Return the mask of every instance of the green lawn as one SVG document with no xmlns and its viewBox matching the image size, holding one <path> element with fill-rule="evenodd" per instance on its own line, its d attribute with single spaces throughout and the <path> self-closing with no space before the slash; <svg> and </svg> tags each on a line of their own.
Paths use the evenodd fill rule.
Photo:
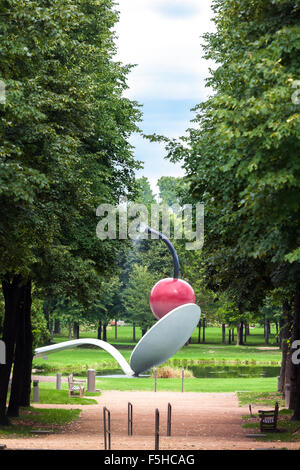
<svg viewBox="0 0 300 470">
<path fill-rule="evenodd" d="M 45 430 L 53 432 L 59 432 L 63 427 L 79 417 L 81 410 L 75 409 L 41 409 L 33 407 L 28 407 L 26 408 L 21 408 L 19 417 L 10 419 L 12 425 L 8 426 L 0 426 L 0 438 L 6 438 L 25 437 L 31 435 L 31 430 Z"/>
<path fill-rule="evenodd" d="M 221 328 L 212 327 L 206 329 L 206 343 L 197 344 L 197 331 L 192 338 L 192 344 L 184 347 L 173 356 L 166 364 L 176 367 L 186 367 L 189 363 L 206 362 L 212 363 L 217 362 L 232 362 L 248 364 L 258 364 L 263 363 L 280 364 L 281 360 L 281 353 L 280 349 L 272 350 L 258 349 L 265 347 L 262 328 L 258 328 L 251 330 L 251 334 L 247 339 L 247 345 L 243 346 L 229 345 L 221 345 Z M 106 369 L 118 369 L 119 367 L 116 361 L 105 351 L 96 347 L 81 347 L 58 352 L 47 356 L 49 359 L 40 358 L 34 359 L 34 367 L 47 373 L 52 373 L 61 372 L 65 374 L 72 373 L 85 375 L 90 367 L 98 371 Z M 108 329 L 108 342 L 116 346 L 128 362 L 135 343 L 130 342 L 132 331 L 131 327 L 118 327 L 118 337 L 117 342 L 114 337 L 114 328 Z M 81 338 L 88 337 L 96 337 L 95 332 L 86 331 L 81 333 Z M 69 338 L 63 335 L 57 335 L 54 342 L 60 342 L 65 341 Z M 274 338 L 271 337 L 271 341 L 269 346 L 274 347 Z M 139 330 L 137 327 L 137 338 L 139 338 Z"/>
<path fill-rule="evenodd" d="M 277 382 L 277 378 L 246 378 L 240 379 L 236 378 L 220 379 L 206 379 L 186 378 L 183 383 L 184 385 L 184 392 L 235 392 L 239 391 L 260 392 L 271 392 L 276 390 Z M 102 391 L 107 390 L 134 391 L 138 390 L 143 391 L 154 391 L 155 381 L 153 377 L 148 377 L 144 378 L 102 378 L 96 380 L 96 388 Z M 64 403 L 64 399 L 67 399 L 67 384 L 63 382 L 61 391 L 55 391 L 56 383 L 39 383 L 41 403 Z M 181 392 L 182 383 L 182 379 L 167 379 L 157 379 L 157 391 L 168 391 Z M 65 403 L 82 403 L 79 398 L 70 398 Z M 87 403 L 93 403 L 92 398 L 86 398 Z M 53 401 L 42 401 L 44 397 Z M 58 397 L 59 401 L 55 401 L 55 397 Z"/>
<path fill-rule="evenodd" d="M 77 396 L 69 397 L 67 387 L 67 383 L 63 385 L 62 390 L 56 390 L 56 384 L 39 382 L 39 403 L 44 404 L 79 404 L 83 405 L 88 404 L 95 404 L 98 402 L 94 399 L 89 397 L 91 394 L 85 393 L 85 397 L 81 397 Z M 32 393 L 31 398 L 31 403 L 33 398 Z M 99 393 L 96 394 L 99 395 Z"/>
<path fill-rule="evenodd" d="M 123 346 L 133 346 L 134 342 L 132 341 L 133 331 L 132 326 L 118 326 L 117 331 L 117 338 L 115 338 L 115 327 L 110 325 L 107 329 L 107 341 L 112 344 Z M 222 341 L 222 334 L 221 327 L 210 326 L 205 329 L 205 343 L 212 345 L 220 345 Z M 247 345 L 254 346 L 264 346 L 263 327 L 255 327 L 250 329 L 250 334 L 247 338 Z M 85 328 L 80 331 L 80 337 L 83 338 L 85 337 L 96 338 L 97 334 L 95 330 L 90 330 Z M 68 341 L 67 331 L 63 328 L 61 334 L 55 335 L 54 342 Z M 273 326 L 271 330 L 270 339 L 270 346 L 275 345 L 275 327 Z M 197 327 L 192 336 L 192 342 L 197 343 L 198 339 L 198 329 Z M 136 343 L 141 339 L 141 329 L 136 326 Z M 201 344 L 202 342 L 202 328 L 201 331 Z M 226 342 L 228 339 L 227 334 L 226 336 Z"/>
<path fill-rule="evenodd" d="M 276 390 L 277 384 L 277 378 L 247 378 L 239 379 L 235 378 L 221 379 L 216 379 L 212 378 L 208 379 L 194 379 L 184 379 L 184 392 L 224 392 L 251 391 L 259 392 L 260 391 L 271 392 Z M 154 378 L 123 379 L 115 378 L 105 378 L 97 381 L 97 387 L 101 390 L 108 390 L 133 391 L 137 390 L 144 391 L 154 391 Z M 182 383 L 181 379 L 157 379 L 157 391 L 181 392 Z"/>
<path fill-rule="evenodd" d="M 184 347 L 163 365 L 187 368 L 192 365 L 206 363 L 211 365 L 223 363 L 258 365 L 264 364 L 281 365 L 281 351 L 277 349 L 265 349 L 263 333 L 263 328 L 255 328 L 251 330 L 251 334 L 247 338 L 247 344 L 243 346 L 221 344 L 221 328 L 209 327 L 206 331 L 206 343 L 197 343 L 198 335 L 197 331 L 193 334 L 192 343 Z M 107 352 L 99 348 L 86 346 L 58 352 L 48 355 L 48 359 L 42 358 L 34 359 L 33 365 L 38 375 L 41 371 L 51 376 L 60 371 L 64 376 L 70 373 L 79 376 L 87 376 L 87 369 L 94 369 L 98 372 L 111 371 L 111 375 L 118 372 L 119 365 Z M 277 378 L 252 377 L 244 378 L 203 378 L 184 379 L 184 391 L 207 392 L 234 392 L 241 390 L 254 392 L 271 392 L 276 390 L 277 384 Z M 114 389 L 121 390 L 154 390 L 154 378 L 146 378 L 133 379 L 121 378 L 102 378 L 97 380 L 97 388 L 104 390 Z M 115 345 L 128 361 L 135 345 L 132 341 L 132 327 L 118 327 L 118 337 L 116 341 L 114 327 L 108 329 L 108 342 Z M 157 379 L 157 390 L 181 391 L 181 379 Z M 79 337 L 96 337 L 96 332 L 82 331 Z M 55 342 L 59 342 L 69 340 L 64 334 L 55 336 Z M 269 347 L 276 347 L 274 337 L 271 335 Z M 140 330 L 136 328 L 137 341 L 140 336 Z"/>
</svg>

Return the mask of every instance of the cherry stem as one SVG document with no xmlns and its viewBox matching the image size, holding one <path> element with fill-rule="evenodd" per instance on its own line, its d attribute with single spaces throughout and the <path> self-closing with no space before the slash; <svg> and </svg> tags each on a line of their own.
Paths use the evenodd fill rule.
<svg viewBox="0 0 300 470">
<path fill-rule="evenodd" d="M 173 259 L 174 270 L 174 274 L 173 278 L 178 280 L 179 276 L 179 261 L 177 253 L 174 247 L 168 238 L 160 232 L 157 231 L 148 226 L 144 229 L 149 233 L 153 233 L 157 235 L 167 246 L 172 255 Z"/>
</svg>

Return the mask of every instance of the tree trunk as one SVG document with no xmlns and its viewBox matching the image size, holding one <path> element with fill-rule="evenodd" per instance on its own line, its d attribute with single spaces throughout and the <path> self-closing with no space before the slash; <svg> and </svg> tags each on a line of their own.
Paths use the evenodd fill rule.
<svg viewBox="0 0 300 470">
<path fill-rule="evenodd" d="M 6 348 L 6 364 L 0 364 L 0 425 L 6 425 L 10 424 L 6 414 L 6 405 L 9 381 L 15 352 L 15 345 L 18 331 L 18 322 L 19 312 L 22 305 L 24 290 L 22 284 L 22 280 L 21 276 L 14 276 L 10 282 L 8 274 L 2 281 L 2 286 L 5 303 L 5 313 L 3 325 L 3 333 L 2 340 L 4 341 Z"/>
<path fill-rule="evenodd" d="M 24 341 L 23 370 L 23 375 L 20 394 L 20 399 L 19 406 L 26 407 L 30 406 L 31 382 L 32 369 L 33 353 L 33 338 L 31 320 L 31 307 L 32 303 L 31 292 L 32 285 L 30 280 L 26 287 L 25 307 L 24 330 Z"/>
<path fill-rule="evenodd" d="M 72 325 L 70 320 L 68 323 L 68 339 L 71 340 L 72 340 Z"/>
<path fill-rule="evenodd" d="M 117 339 L 117 328 L 118 324 L 117 326 L 117 320 L 115 320 L 115 339 Z"/>
<path fill-rule="evenodd" d="M 245 321 L 244 328 L 244 344 L 246 344 L 247 340 L 247 324 Z"/>
<path fill-rule="evenodd" d="M 275 323 L 276 333 L 276 344 L 279 344 L 279 328 L 277 320 Z"/>
<path fill-rule="evenodd" d="M 60 328 L 60 323 L 59 319 L 55 319 L 54 322 L 54 333 L 56 334 L 60 334 L 61 329 Z"/>
<path fill-rule="evenodd" d="M 232 344 L 234 342 L 235 336 L 234 332 L 234 328 L 232 328 L 231 332 L 231 336 Z"/>
<path fill-rule="evenodd" d="M 226 326 L 223 322 L 222 327 L 222 344 L 226 344 Z"/>
<path fill-rule="evenodd" d="M 228 333 L 228 344 L 231 344 L 231 329 L 229 326 Z"/>
<path fill-rule="evenodd" d="M 270 333 L 269 320 L 266 318 L 265 317 L 264 330 L 265 344 L 268 345 L 269 343 L 269 331 Z"/>
<path fill-rule="evenodd" d="M 202 326 L 202 342 L 205 343 L 205 335 L 206 321 L 205 317 L 203 317 Z"/>
<path fill-rule="evenodd" d="M 50 342 L 54 341 L 53 340 L 54 332 L 54 322 L 53 318 L 50 318 L 49 323 L 50 327 L 49 331 L 50 335 Z"/>
<path fill-rule="evenodd" d="M 7 412 L 7 416 L 14 417 L 19 416 L 19 406 L 30 406 L 31 378 L 33 352 L 33 338 L 31 324 L 31 281 L 29 280 L 23 287 L 23 302 L 21 303 L 18 318 L 17 333 L 14 364 L 11 391 L 9 404 Z"/>
<path fill-rule="evenodd" d="M 100 319 L 98 323 L 97 335 L 97 339 L 101 340 L 102 334 L 102 323 Z"/>
<path fill-rule="evenodd" d="M 243 339 L 243 321 L 241 321 L 237 326 L 237 341 L 236 345 L 242 345 L 244 344 Z"/>
<path fill-rule="evenodd" d="M 288 359 L 288 340 L 290 336 L 290 331 L 292 323 L 291 307 L 287 301 L 285 301 L 282 306 L 283 310 L 282 326 L 280 332 L 280 339 L 282 354 L 282 358 L 278 388 L 278 391 L 284 394 L 286 379 L 286 368 Z"/>
<path fill-rule="evenodd" d="M 79 324 L 78 322 L 74 322 L 73 327 L 73 335 L 74 339 L 79 339 Z"/>
<path fill-rule="evenodd" d="M 294 420 L 300 420 L 300 364 L 292 363 L 291 390 L 291 400 L 294 407 L 294 413 L 291 419 Z M 293 336 L 293 341 L 300 339 L 300 284 L 297 288 L 295 297 L 294 308 Z"/>
<path fill-rule="evenodd" d="M 107 341 L 107 324 L 104 323 L 103 326 L 103 341 Z"/>
<path fill-rule="evenodd" d="M 136 329 L 135 322 L 133 322 L 133 342 L 136 342 Z"/>
</svg>

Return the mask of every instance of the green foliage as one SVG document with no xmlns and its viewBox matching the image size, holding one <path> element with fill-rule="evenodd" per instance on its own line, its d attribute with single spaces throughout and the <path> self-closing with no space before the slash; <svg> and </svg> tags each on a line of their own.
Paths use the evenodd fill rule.
<svg viewBox="0 0 300 470">
<path fill-rule="evenodd" d="M 182 160 L 190 182 L 189 201 L 202 201 L 205 207 L 205 242 L 202 252 L 206 286 L 217 293 L 226 292 L 227 298 L 234 303 L 241 315 L 250 310 L 257 311 L 266 296 L 276 286 L 284 286 L 288 296 L 298 282 L 300 275 L 298 257 L 300 234 L 299 149 L 300 122 L 299 105 L 293 101 L 293 85 L 300 72 L 299 57 L 299 4 L 289 0 L 271 2 L 243 0 L 214 0 L 213 6 L 216 31 L 205 35 L 205 58 L 214 60 L 216 65 L 207 82 L 214 92 L 207 100 L 195 107 L 194 126 L 180 142 L 171 141 L 168 146 L 170 159 L 174 161 Z"/>
<path fill-rule="evenodd" d="M 140 166 L 135 160 L 128 140 L 131 133 L 137 130 L 136 122 L 141 118 L 137 104 L 123 97 L 129 67 L 114 61 L 115 49 L 113 28 L 118 18 L 112 0 L 88 1 L 56 0 L 50 4 L 42 0 L 38 2 L 9 0 L 1 2 L 1 43 L 0 78 L 6 83 L 6 102 L 0 105 L 0 198 L 1 206 L 0 229 L 0 269 L 3 276 L 6 272 L 19 273 L 32 277 L 50 293 L 72 295 L 82 303 L 87 304 L 89 287 L 100 282 L 97 273 L 110 275 L 114 268 L 114 260 L 119 247 L 110 241 L 100 243 L 95 234 L 96 221 L 95 209 L 102 202 L 117 203 L 121 194 L 135 194 L 134 170 Z"/>
<path fill-rule="evenodd" d="M 33 344 L 34 348 L 47 343 L 50 337 L 45 317 L 43 311 L 43 304 L 42 300 L 34 297 L 32 304 L 31 311 L 31 320 L 33 339 Z"/>
<path fill-rule="evenodd" d="M 148 206 L 152 204 L 155 204 L 156 200 L 155 199 L 155 195 L 154 195 L 149 182 L 147 178 L 146 177 L 141 177 L 136 181 L 139 187 L 138 193 L 138 197 L 136 198 L 136 202 L 139 203 L 143 204 Z"/>
<path fill-rule="evenodd" d="M 188 184 L 184 178 L 176 177 L 163 176 L 158 180 L 157 184 L 159 188 L 159 196 L 163 204 L 168 204 L 166 205 L 171 206 L 174 204 L 180 204 L 181 198 L 182 196 L 188 188 Z"/>
<path fill-rule="evenodd" d="M 6 438 L 18 436 L 19 437 L 32 435 L 33 426 L 37 429 L 51 429 L 52 432 L 60 432 L 63 426 L 65 426 L 78 418 L 82 410 L 76 409 L 47 409 L 31 408 L 22 409 L 18 418 L 13 418 L 13 426 L 2 426 L 0 429 L 0 437 L 6 437 Z"/>
<path fill-rule="evenodd" d="M 146 266 L 134 264 L 131 272 L 129 276 L 129 281 L 122 294 L 124 305 L 129 314 L 132 321 L 134 322 L 144 330 L 146 330 L 154 324 L 156 320 L 150 309 L 149 300 L 150 292 L 156 281 L 154 274 L 149 271 Z"/>
</svg>

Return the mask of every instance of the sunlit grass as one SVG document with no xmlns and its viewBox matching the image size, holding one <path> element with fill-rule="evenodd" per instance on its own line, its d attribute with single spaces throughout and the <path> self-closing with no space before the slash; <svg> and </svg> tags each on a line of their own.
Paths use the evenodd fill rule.
<svg viewBox="0 0 300 470">
<path fill-rule="evenodd" d="M 31 435 L 31 430 L 45 430 L 57 433 L 61 431 L 65 426 L 78 418 L 80 414 L 81 410 L 77 409 L 44 409 L 32 407 L 20 408 L 20 416 L 15 418 L 10 419 L 12 425 L 6 426 L 0 426 L 0 437 L 3 438 L 25 437 Z"/>
</svg>

